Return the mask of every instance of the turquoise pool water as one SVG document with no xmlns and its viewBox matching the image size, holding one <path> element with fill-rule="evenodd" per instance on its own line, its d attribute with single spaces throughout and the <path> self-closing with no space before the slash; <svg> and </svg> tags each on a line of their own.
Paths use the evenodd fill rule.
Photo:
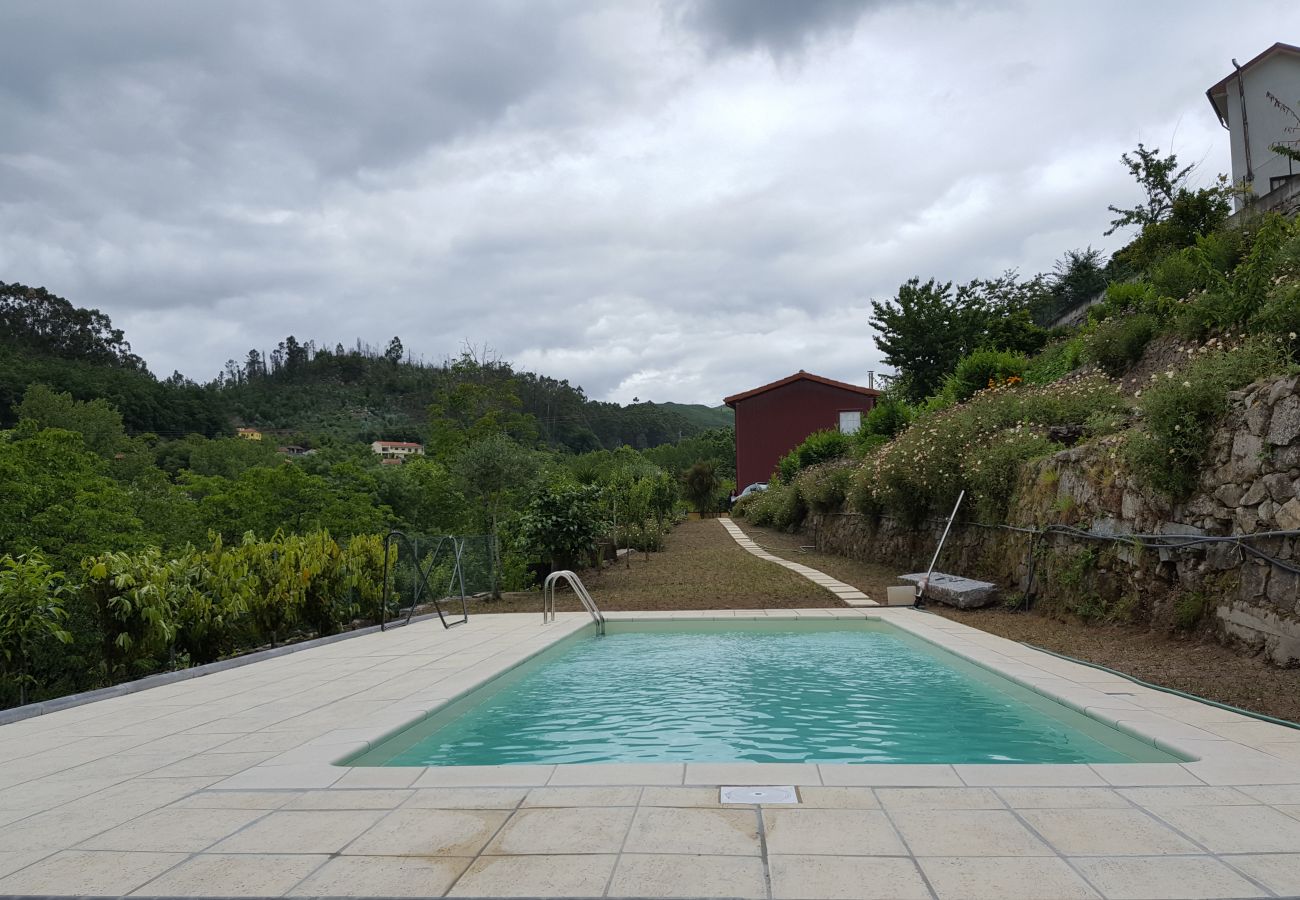
<svg viewBox="0 0 1300 900">
<path fill-rule="evenodd" d="M 643 626 L 611 624 L 606 637 L 584 634 L 570 639 L 383 742 L 347 764 L 396 766 L 624 762 L 718 761 L 853 763 L 1023 763 L 1172 762 L 1174 757 L 882 623 L 832 623 L 824 626 L 783 623 L 728 626 L 718 623 Z"/>
</svg>

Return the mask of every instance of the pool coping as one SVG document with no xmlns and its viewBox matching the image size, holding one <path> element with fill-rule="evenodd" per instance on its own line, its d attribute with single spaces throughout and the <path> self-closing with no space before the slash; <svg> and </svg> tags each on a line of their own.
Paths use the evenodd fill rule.
<svg viewBox="0 0 1300 900">
<path fill-rule="evenodd" d="M 348 728 L 329 731 L 303 745 L 217 783 L 211 789 L 325 789 L 363 782 L 370 786 L 414 787 L 449 786 L 655 785 L 788 784 L 799 786 L 1118 786 L 1272 784 L 1300 783 L 1300 766 L 1271 754 L 1265 741 L 1227 737 L 1222 732 L 1265 730 L 1260 720 L 1174 695 L 915 609 L 876 607 L 848 609 L 607 613 L 608 622 L 843 619 L 881 621 L 1071 709 L 1165 751 L 1189 758 L 1181 763 L 1018 764 L 794 763 L 618 763 L 425 767 L 350 767 L 346 762 L 589 626 L 586 614 L 562 614 L 545 629 L 549 640 L 532 643 L 488 666 L 468 669 L 456 692 L 430 705 L 387 710 Z M 1299 732 L 1278 739 L 1300 740 Z M 361 770 L 369 774 L 344 778 Z"/>
<path fill-rule="evenodd" d="M 740 896 L 770 899 L 843 894 L 859 883 L 935 900 L 960 895 L 969 868 L 997 881 L 999 897 L 1135 896 L 1135 885 L 1159 885 L 1150 894 L 1241 896 L 1294 895 L 1300 855 L 1300 732 L 1161 691 L 919 610 L 878 608 L 610 614 L 611 622 L 880 620 L 1101 721 L 1198 757 L 1188 763 L 930 764 L 623 763 L 438 767 L 358 767 L 333 765 L 591 626 L 585 613 L 565 613 L 544 627 L 538 614 L 480 614 L 450 631 L 431 621 L 333 643 L 0 726 L 0 895 L 210 895 L 399 895 Z M 796 785 L 799 806 L 728 805 L 719 798 L 720 786 Z"/>
</svg>

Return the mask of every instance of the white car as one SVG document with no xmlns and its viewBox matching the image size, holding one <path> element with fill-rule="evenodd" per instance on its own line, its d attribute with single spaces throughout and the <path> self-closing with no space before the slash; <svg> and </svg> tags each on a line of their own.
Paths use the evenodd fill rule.
<svg viewBox="0 0 1300 900">
<path fill-rule="evenodd" d="M 765 491 L 768 487 L 768 483 L 753 483 L 748 486 L 742 491 L 732 498 L 732 504 L 746 497 Z"/>
</svg>

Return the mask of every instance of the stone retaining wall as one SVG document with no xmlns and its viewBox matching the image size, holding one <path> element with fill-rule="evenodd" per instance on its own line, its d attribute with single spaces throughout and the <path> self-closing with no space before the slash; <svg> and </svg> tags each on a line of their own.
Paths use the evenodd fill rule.
<svg viewBox="0 0 1300 900">
<path fill-rule="evenodd" d="M 1278 665 L 1300 665 L 1300 577 L 1252 556 L 1235 542 L 1202 544 L 1180 549 L 1145 549 L 1130 542 L 1102 542 L 1055 534 L 1033 539 L 1032 535 L 955 525 L 939 565 L 940 570 L 997 582 L 1012 602 L 1029 587 L 1031 567 L 1037 603 L 1089 618 L 1149 622 L 1158 627 L 1209 628 L 1225 640 L 1264 653 Z M 1300 529 L 1300 378 L 1293 376 L 1260 383 L 1231 395 L 1231 410 L 1216 432 L 1197 493 L 1175 505 L 1141 488 L 1121 464 L 1120 437 L 1103 438 L 1032 463 L 1022 472 L 1006 522 L 1021 526 L 1069 525 L 1099 535 L 1142 534 L 1231 536 Z M 900 573 L 924 570 L 934 551 L 943 524 L 913 531 L 892 520 L 842 512 L 810 516 L 804 527 L 819 549 L 896 565 Z M 1300 557 L 1295 536 L 1257 538 L 1249 546 L 1300 568 Z"/>
</svg>

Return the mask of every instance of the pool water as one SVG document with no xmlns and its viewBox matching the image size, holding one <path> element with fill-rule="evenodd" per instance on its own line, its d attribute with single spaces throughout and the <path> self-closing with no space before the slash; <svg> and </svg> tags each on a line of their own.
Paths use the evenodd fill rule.
<svg viewBox="0 0 1300 900">
<path fill-rule="evenodd" d="M 863 622 L 803 626 L 796 623 L 615 625 L 605 637 L 587 633 L 568 640 L 372 748 L 347 764 L 397 766 L 695 761 L 854 763 L 1045 763 L 1176 762 L 1177 758 L 882 623 Z"/>
</svg>

